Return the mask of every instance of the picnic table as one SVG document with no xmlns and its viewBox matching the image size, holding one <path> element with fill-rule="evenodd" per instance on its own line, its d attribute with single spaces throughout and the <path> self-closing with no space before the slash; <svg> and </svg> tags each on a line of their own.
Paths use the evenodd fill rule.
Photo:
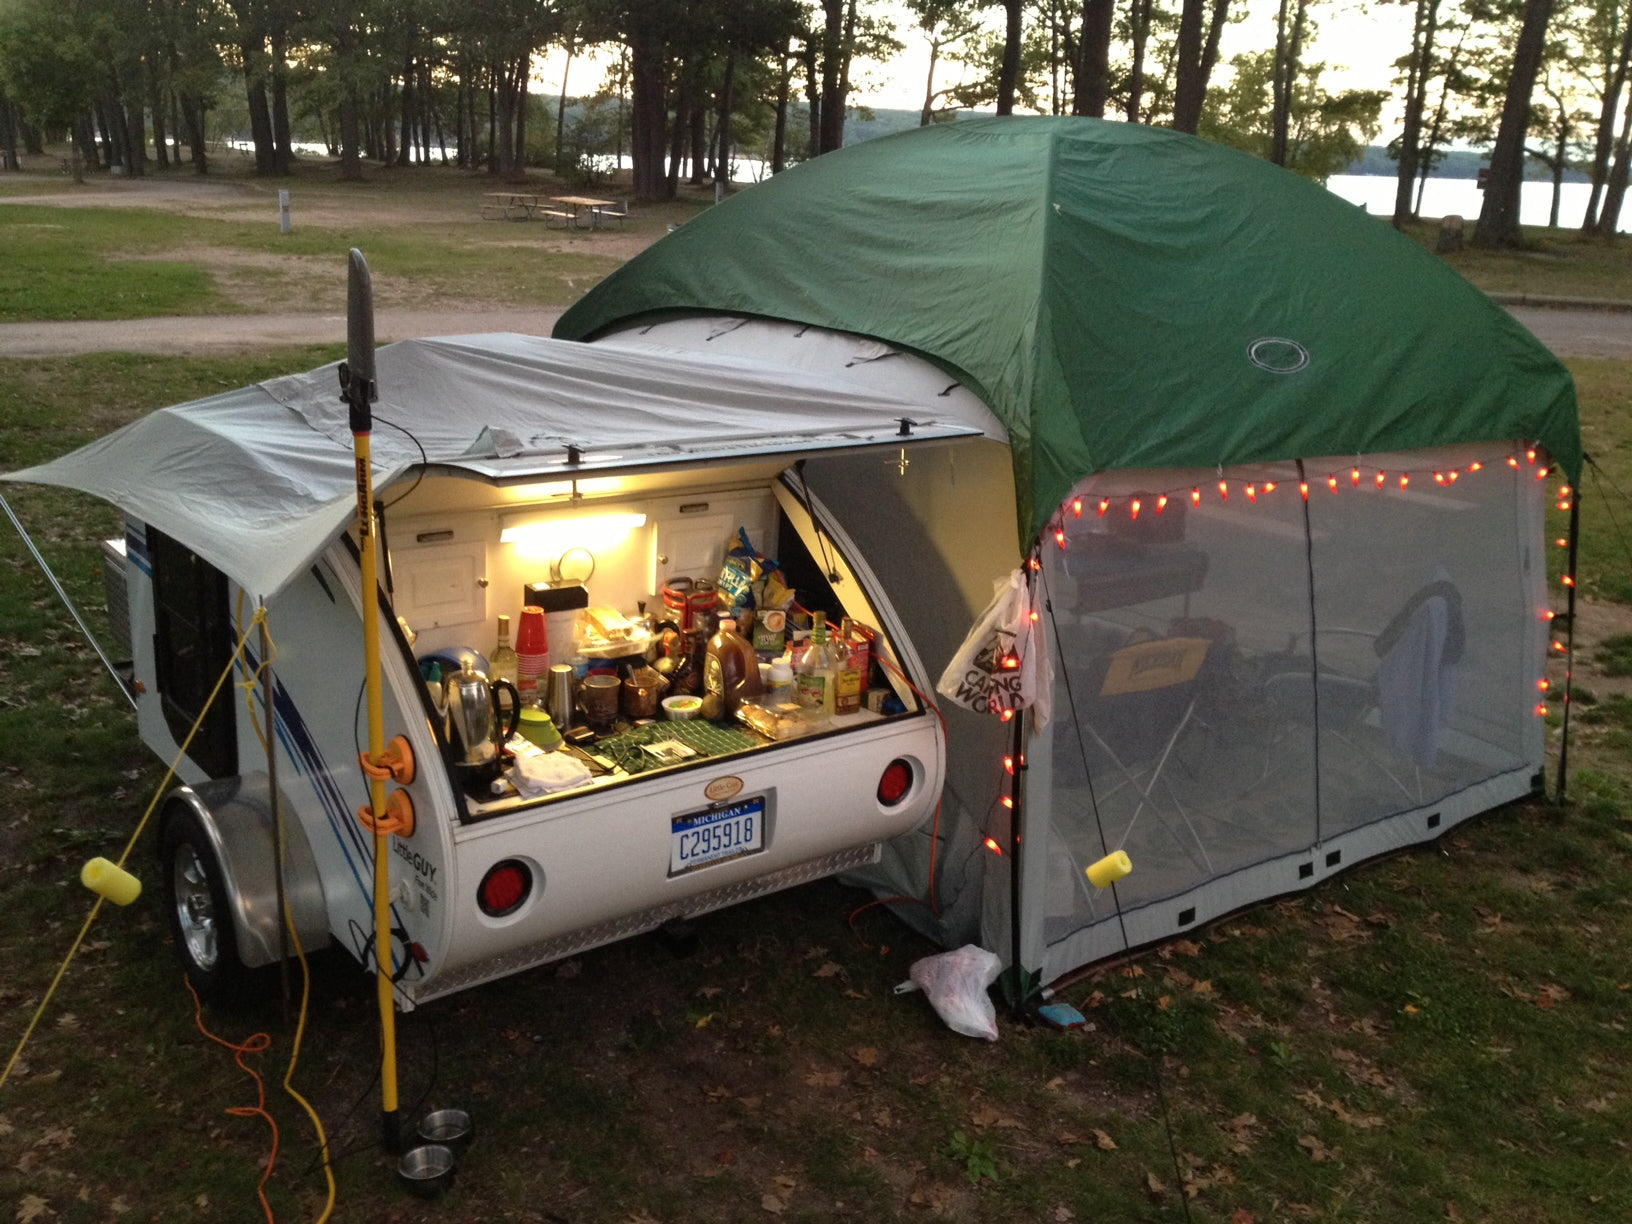
<svg viewBox="0 0 1632 1224">
<path fill-rule="evenodd" d="M 482 214 L 485 219 L 528 220 L 539 214 L 539 198 L 537 194 L 515 191 L 485 192 Z"/>
<path fill-rule="evenodd" d="M 622 220 L 626 213 L 620 201 L 591 197 L 570 195 L 549 197 L 552 203 L 564 206 L 561 210 L 546 210 L 544 217 L 547 225 L 553 220 L 559 221 L 564 229 L 570 225 L 577 228 L 599 229 L 609 220 Z"/>
</svg>

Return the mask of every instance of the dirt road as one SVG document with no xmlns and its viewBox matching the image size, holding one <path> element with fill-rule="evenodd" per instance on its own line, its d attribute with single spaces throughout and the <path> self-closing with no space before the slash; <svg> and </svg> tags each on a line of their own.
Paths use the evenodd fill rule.
<svg viewBox="0 0 1632 1224">
<path fill-rule="evenodd" d="M 115 351 L 184 355 L 215 355 L 289 345 L 344 343 L 347 329 L 343 314 L 303 314 L 233 315 L 162 317 L 113 321 L 91 320 L 65 322 L 0 324 L 0 356 L 26 358 Z M 543 307 L 519 310 L 469 311 L 381 311 L 376 314 L 376 339 L 383 343 L 414 337 L 499 332 L 548 335 L 563 309 Z"/>
</svg>

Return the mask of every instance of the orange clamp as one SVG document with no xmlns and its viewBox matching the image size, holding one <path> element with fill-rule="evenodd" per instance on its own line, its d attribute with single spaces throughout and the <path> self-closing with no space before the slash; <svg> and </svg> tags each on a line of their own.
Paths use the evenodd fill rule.
<svg viewBox="0 0 1632 1224">
<path fill-rule="evenodd" d="M 382 752 L 378 764 L 371 762 L 367 753 L 359 753 L 359 763 L 364 773 L 370 778 L 393 781 L 405 786 L 412 783 L 416 774 L 415 758 L 410 745 L 404 736 L 399 735 L 394 737 Z"/>
<path fill-rule="evenodd" d="M 357 809 L 357 817 L 360 823 L 372 833 L 405 837 L 412 837 L 415 827 L 415 814 L 410 796 L 405 790 L 398 790 L 390 793 L 386 803 L 386 815 L 378 820 L 373 813 L 372 805 L 365 805 Z"/>
</svg>

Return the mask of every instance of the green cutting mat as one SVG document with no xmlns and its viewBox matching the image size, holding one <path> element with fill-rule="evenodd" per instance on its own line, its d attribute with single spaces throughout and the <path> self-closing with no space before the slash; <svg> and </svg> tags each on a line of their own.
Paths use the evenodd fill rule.
<svg viewBox="0 0 1632 1224">
<path fill-rule="evenodd" d="M 676 740 L 695 750 L 700 757 L 718 756 L 758 747 L 763 743 L 761 738 L 749 732 L 731 727 L 724 727 L 702 720 L 656 722 L 645 726 L 639 726 L 598 741 L 594 751 L 612 759 L 629 774 L 637 773 L 660 766 L 660 762 L 641 750 L 642 746 L 666 740 Z"/>
</svg>

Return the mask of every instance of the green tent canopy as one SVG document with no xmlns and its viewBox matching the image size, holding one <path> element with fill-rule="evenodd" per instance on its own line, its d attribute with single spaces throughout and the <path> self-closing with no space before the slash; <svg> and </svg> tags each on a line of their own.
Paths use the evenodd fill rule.
<svg viewBox="0 0 1632 1224">
<path fill-rule="evenodd" d="M 1406 451 L 1453 441 L 1538 441 L 1576 482 L 1582 462 L 1573 381 L 1558 361 L 1502 308 L 1389 225 L 1303 179 L 1249 155 L 1165 129 L 1079 118 L 981 118 L 876 139 L 823 156 L 732 197 L 684 225 L 600 283 L 560 319 L 555 336 L 583 340 L 643 318 L 678 312 L 750 314 L 863 334 L 921 354 L 957 375 L 987 402 L 1010 432 L 1022 546 L 1030 546 L 1078 479 L 1107 469 L 1209 467 L 1309 457 Z"/>
</svg>

